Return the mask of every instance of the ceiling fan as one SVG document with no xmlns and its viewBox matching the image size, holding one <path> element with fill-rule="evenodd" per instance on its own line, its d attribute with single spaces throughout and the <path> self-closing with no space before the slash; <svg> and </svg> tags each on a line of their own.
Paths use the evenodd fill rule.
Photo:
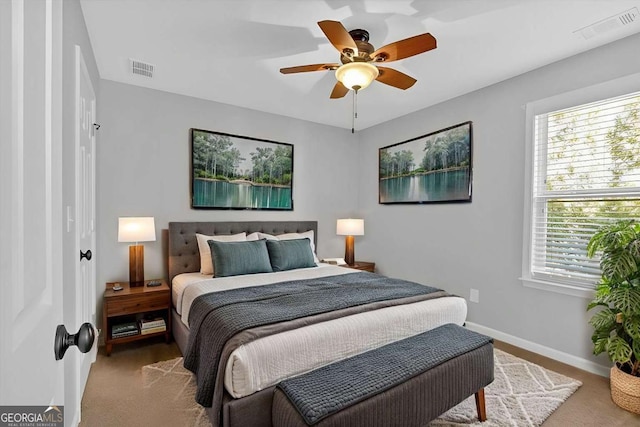
<svg viewBox="0 0 640 427">
<path fill-rule="evenodd" d="M 373 64 L 389 62 L 407 58 L 437 48 L 436 40 L 431 34 L 426 33 L 398 41 L 384 46 L 376 50 L 369 42 L 369 32 L 360 28 L 348 32 L 339 21 L 324 20 L 317 23 L 333 46 L 340 52 L 340 60 L 342 64 L 335 63 L 307 65 L 281 68 L 280 73 L 287 74 L 306 72 L 335 70 L 338 81 L 331 92 L 330 98 L 334 99 L 344 97 L 350 89 L 356 92 L 367 87 L 374 79 L 382 83 L 405 90 L 412 86 L 417 81 L 413 77 L 393 69 Z"/>
</svg>

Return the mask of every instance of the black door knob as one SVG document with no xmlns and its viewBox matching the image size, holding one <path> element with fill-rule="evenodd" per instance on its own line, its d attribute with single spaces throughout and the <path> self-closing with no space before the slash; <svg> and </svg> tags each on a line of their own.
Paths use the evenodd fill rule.
<svg viewBox="0 0 640 427">
<path fill-rule="evenodd" d="M 80 352 L 87 353 L 92 347 L 95 340 L 95 328 L 89 323 L 85 323 L 81 325 L 78 333 L 70 335 L 67 331 L 64 325 L 57 325 L 54 347 L 54 351 L 56 360 L 60 360 L 63 358 L 66 351 L 70 346 L 77 346 Z"/>
<path fill-rule="evenodd" d="M 92 253 L 91 250 L 87 250 L 87 251 L 83 253 L 81 249 L 80 254 L 80 261 L 82 261 L 84 257 L 85 259 L 86 257 L 87 261 L 90 261 L 92 257 Z"/>
</svg>

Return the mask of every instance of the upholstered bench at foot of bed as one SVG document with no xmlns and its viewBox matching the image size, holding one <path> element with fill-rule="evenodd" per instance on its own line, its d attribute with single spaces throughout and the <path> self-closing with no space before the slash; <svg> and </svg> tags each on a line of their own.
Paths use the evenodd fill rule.
<svg viewBox="0 0 640 427">
<path fill-rule="evenodd" d="M 342 375 L 332 376 L 330 371 L 338 372 L 358 366 L 370 376 L 370 371 L 354 362 L 363 357 L 376 360 L 375 353 L 385 348 L 405 354 L 407 349 L 433 354 L 437 360 L 445 360 L 410 378 L 380 392 L 370 390 L 363 399 L 344 407 L 344 403 L 337 404 L 341 409 L 310 422 L 300 414 L 306 409 L 298 409 L 284 390 L 293 395 L 290 388 L 280 386 L 275 389 L 272 406 L 273 427 L 302 427 L 310 425 L 322 427 L 334 426 L 351 427 L 423 426 L 474 393 L 480 422 L 486 420 L 484 388 L 493 381 L 494 369 L 492 340 L 455 325 L 446 325 L 435 329 L 453 333 L 455 341 L 470 339 L 478 343 L 477 347 L 467 351 L 462 348 L 453 351 L 440 344 L 430 348 L 430 331 L 353 357 L 322 368 L 323 375 L 319 376 L 319 370 L 304 374 L 297 383 L 296 387 L 305 387 L 305 375 L 316 375 L 316 380 L 325 376 L 329 379 L 328 388 L 340 390 L 349 389 L 348 379 L 342 380 Z M 307 416 L 315 411 L 306 405 Z M 333 405 L 326 402 L 319 405 L 315 401 L 316 407 Z M 338 393 L 334 398 L 338 401 L 344 400 Z M 377 375 L 388 376 L 382 369 Z M 486 338 L 485 342 L 478 341 L 478 337 Z M 385 360 L 394 360 L 393 356 Z"/>
</svg>

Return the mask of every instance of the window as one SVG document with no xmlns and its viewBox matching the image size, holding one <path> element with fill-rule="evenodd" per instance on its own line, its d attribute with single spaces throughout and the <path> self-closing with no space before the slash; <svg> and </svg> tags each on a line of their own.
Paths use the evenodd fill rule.
<svg viewBox="0 0 640 427">
<path fill-rule="evenodd" d="M 523 279 L 530 285 L 534 283 L 565 288 L 562 292 L 580 295 L 593 288 L 600 278 L 599 259 L 586 257 L 586 247 L 589 239 L 599 227 L 611 221 L 626 218 L 640 218 L 640 90 L 640 85 L 636 76 L 635 91 L 604 98 L 601 86 L 598 91 L 600 100 L 569 104 L 575 97 L 570 94 L 528 105 L 527 113 L 530 147 L 528 158 L 527 194 L 525 212 L 528 231 L 525 236 L 523 267 Z"/>
</svg>

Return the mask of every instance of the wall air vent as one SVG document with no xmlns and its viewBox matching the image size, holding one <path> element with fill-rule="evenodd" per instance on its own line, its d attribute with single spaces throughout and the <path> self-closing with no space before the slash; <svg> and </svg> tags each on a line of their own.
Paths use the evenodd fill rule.
<svg viewBox="0 0 640 427">
<path fill-rule="evenodd" d="M 579 34 L 586 39 L 623 27 L 633 24 L 637 25 L 640 21 L 640 14 L 637 8 L 633 8 L 602 20 L 574 32 Z"/>
<path fill-rule="evenodd" d="M 130 61 L 130 69 L 132 73 L 146 77 L 151 78 L 153 77 L 155 66 L 141 61 L 130 58 L 129 63 Z"/>
</svg>

